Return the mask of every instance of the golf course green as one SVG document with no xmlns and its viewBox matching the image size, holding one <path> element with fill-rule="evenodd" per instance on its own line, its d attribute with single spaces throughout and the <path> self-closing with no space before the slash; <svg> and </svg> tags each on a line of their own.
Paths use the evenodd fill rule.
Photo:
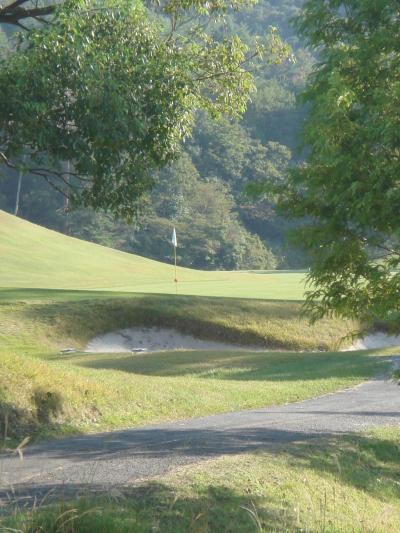
<svg viewBox="0 0 400 533">
<path fill-rule="evenodd" d="M 275 271 L 258 273 L 201 271 L 178 267 L 178 284 L 175 288 L 173 266 L 136 255 L 126 253 L 69 237 L 36 225 L 0 211 L 0 288 L 39 288 L 173 294 L 191 295 L 267 299 L 279 299 L 302 300 L 304 296 L 304 272 L 282 273 Z M 8 295 L 0 293 L 0 298 Z"/>
</svg>

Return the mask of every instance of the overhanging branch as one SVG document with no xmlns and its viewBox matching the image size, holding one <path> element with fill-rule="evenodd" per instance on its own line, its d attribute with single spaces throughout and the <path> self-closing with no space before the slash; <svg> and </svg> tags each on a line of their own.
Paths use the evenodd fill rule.
<svg viewBox="0 0 400 533">
<path fill-rule="evenodd" d="M 44 21 L 43 17 L 51 14 L 56 10 L 56 5 L 51 5 L 43 7 L 32 6 L 30 0 L 16 0 L 8 5 L 0 8 L 0 23 L 10 24 L 25 28 L 25 26 L 21 24 L 21 21 L 31 18 L 38 20 Z"/>
</svg>

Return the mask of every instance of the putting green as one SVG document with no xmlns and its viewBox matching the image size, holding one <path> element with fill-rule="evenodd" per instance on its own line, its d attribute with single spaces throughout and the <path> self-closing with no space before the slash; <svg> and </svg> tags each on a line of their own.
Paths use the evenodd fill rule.
<svg viewBox="0 0 400 533">
<path fill-rule="evenodd" d="M 172 294 L 177 290 L 179 294 L 188 295 L 269 299 L 300 300 L 304 298 L 304 272 L 280 272 L 276 271 L 244 272 L 202 271 L 185 268 L 178 268 L 178 284 L 175 288 L 173 266 L 136 255 L 123 252 L 66 236 L 0 211 L 0 287 L 26 289 L 38 288 L 130 292 Z"/>
</svg>

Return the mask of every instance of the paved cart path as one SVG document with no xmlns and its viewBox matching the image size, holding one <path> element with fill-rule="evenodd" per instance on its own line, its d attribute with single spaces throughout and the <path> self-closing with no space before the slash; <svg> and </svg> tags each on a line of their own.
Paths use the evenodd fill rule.
<svg viewBox="0 0 400 533">
<path fill-rule="evenodd" d="M 113 485 L 122 485 L 136 480 L 166 473 L 172 468 L 225 454 L 233 454 L 250 451 L 270 444 L 285 443 L 321 436 L 359 431 L 372 426 L 400 424 L 400 387 L 386 378 L 380 377 L 362 384 L 354 388 L 313 399 L 277 407 L 255 409 L 139 428 L 58 440 L 25 448 L 23 461 L 16 455 L 3 456 L 0 460 L 0 503 L 5 503 L 13 492 L 13 498 L 29 501 L 53 489 L 74 492 L 83 487 L 103 490 Z"/>
</svg>

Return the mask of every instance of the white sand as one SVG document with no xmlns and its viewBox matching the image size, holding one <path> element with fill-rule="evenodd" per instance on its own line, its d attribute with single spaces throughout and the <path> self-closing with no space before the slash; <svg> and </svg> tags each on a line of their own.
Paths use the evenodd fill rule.
<svg viewBox="0 0 400 533">
<path fill-rule="evenodd" d="M 86 348 L 85 352 L 110 353 L 116 353 L 136 351 L 154 352 L 168 350 L 243 350 L 248 349 L 260 351 L 260 348 L 246 347 L 220 342 L 198 339 L 190 335 L 186 335 L 172 329 L 153 327 L 149 328 L 142 327 L 136 328 L 125 329 L 99 336 L 90 341 Z"/>
<path fill-rule="evenodd" d="M 104 353 L 142 352 L 151 352 L 177 350 L 225 350 L 238 351 L 247 350 L 260 351 L 267 350 L 259 347 L 247 347 L 215 341 L 205 340 L 198 339 L 190 335 L 186 335 L 172 329 L 153 327 L 149 328 L 143 327 L 124 329 L 99 336 L 90 341 L 86 348 L 85 352 Z M 352 346 L 342 349 L 342 351 L 351 351 L 367 349 L 375 349 L 396 346 L 400 346 L 400 337 L 377 332 L 373 334 L 366 335 L 365 337 L 354 342 Z"/>
<path fill-rule="evenodd" d="M 351 351 L 367 349 L 378 349 L 380 348 L 400 346 L 400 335 L 387 335 L 386 333 L 379 332 L 370 334 L 354 342 L 352 346 L 342 351 Z"/>
</svg>

